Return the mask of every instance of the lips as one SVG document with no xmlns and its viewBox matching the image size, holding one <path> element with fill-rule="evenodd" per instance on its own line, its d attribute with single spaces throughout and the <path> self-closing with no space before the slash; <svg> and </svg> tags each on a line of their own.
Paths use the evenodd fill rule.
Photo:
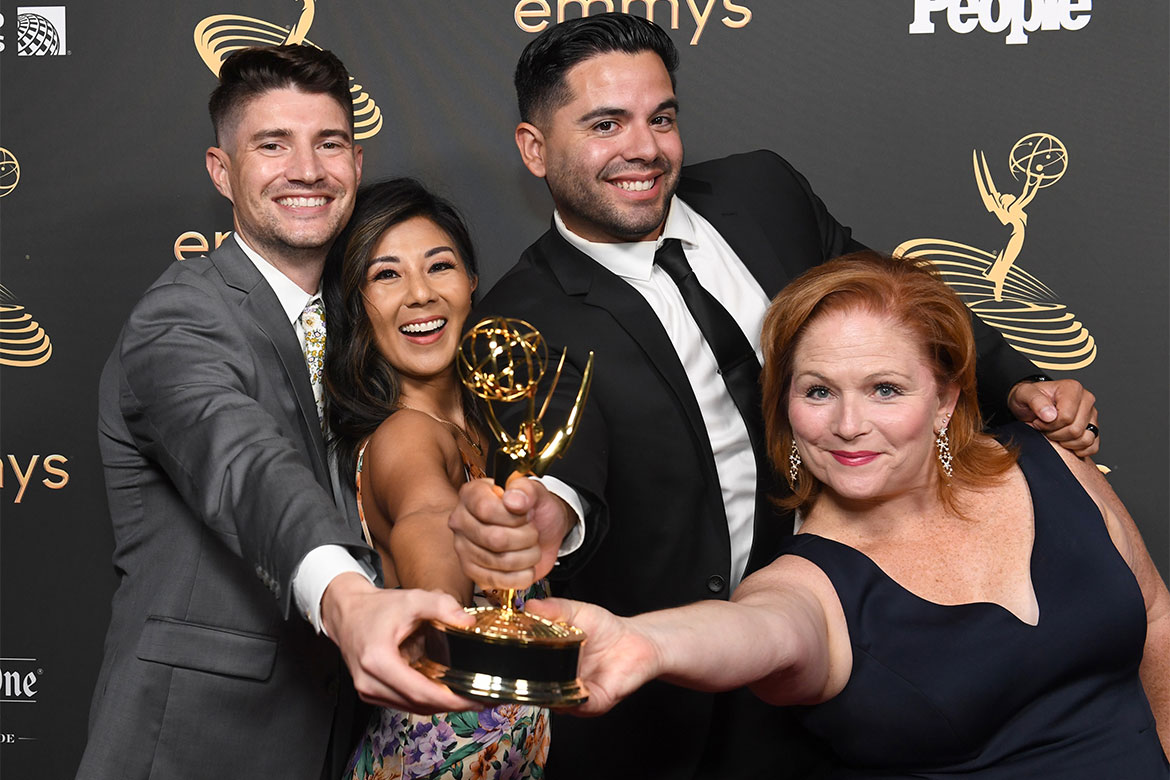
<svg viewBox="0 0 1170 780">
<path fill-rule="evenodd" d="M 655 178 L 641 180 L 621 180 L 610 182 L 622 190 L 632 192 L 640 192 L 649 190 L 654 186 Z"/>
<path fill-rule="evenodd" d="M 878 457 L 879 453 L 870 451 L 831 451 L 832 456 L 840 463 L 847 466 L 861 466 L 870 463 Z"/>
<path fill-rule="evenodd" d="M 329 199 L 324 196 L 290 196 L 275 199 L 277 204 L 285 207 L 294 208 L 314 208 L 323 206 L 328 203 Z"/>
<path fill-rule="evenodd" d="M 405 324 L 399 327 L 399 331 L 408 337 L 419 338 L 424 338 L 435 335 L 443 329 L 447 323 L 447 319 L 442 317 L 424 319 Z"/>
</svg>

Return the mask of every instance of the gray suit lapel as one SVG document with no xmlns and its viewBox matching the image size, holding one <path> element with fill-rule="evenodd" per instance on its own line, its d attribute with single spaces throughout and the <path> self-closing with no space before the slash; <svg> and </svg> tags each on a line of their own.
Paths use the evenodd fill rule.
<svg viewBox="0 0 1170 780">
<path fill-rule="evenodd" d="M 233 238 L 229 238 L 210 257 L 226 284 L 241 293 L 240 307 L 266 336 L 274 348 L 284 369 L 287 380 L 295 395 L 308 434 L 307 438 L 315 472 L 321 484 L 333 490 L 329 476 L 326 453 L 307 366 L 296 334 L 274 292 Z"/>
</svg>

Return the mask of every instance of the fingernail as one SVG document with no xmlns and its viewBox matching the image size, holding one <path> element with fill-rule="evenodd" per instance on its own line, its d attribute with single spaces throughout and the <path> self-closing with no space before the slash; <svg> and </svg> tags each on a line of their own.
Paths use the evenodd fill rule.
<svg viewBox="0 0 1170 780">
<path fill-rule="evenodd" d="M 1047 406 L 1042 408 L 1039 414 L 1040 418 L 1046 422 L 1050 422 L 1056 419 L 1058 413 L 1056 408 L 1053 406 Z"/>
</svg>

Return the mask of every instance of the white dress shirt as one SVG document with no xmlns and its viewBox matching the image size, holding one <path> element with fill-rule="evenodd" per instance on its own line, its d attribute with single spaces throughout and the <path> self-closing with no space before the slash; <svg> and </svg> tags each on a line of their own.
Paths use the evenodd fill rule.
<svg viewBox="0 0 1170 780">
<path fill-rule="evenodd" d="M 665 271 L 654 264 L 654 254 L 665 238 L 680 238 L 686 257 L 701 284 L 725 307 L 743 331 L 761 361 L 760 336 L 763 319 L 769 301 L 762 288 L 714 227 L 677 197 L 672 199 L 662 234 L 658 240 L 627 243 L 592 243 L 570 232 L 559 215 L 554 213 L 555 227 L 567 241 L 632 286 L 646 300 L 662 324 L 688 376 L 711 443 L 727 519 L 731 546 L 731 589 L 742 580 L 752 543 L 756 500 L 756 464 L 746 426 L 718 370 L 717 361 L 685 303 L 678 287 Z"/>
<path fill-rule="evenodd" d="M 348 572 L 356 572 L 372 582 L 369 575 L 345 548 L 339 545 L 322 545 L 308 552 L 298 565 L 292 576 L 293 593 L 298 609 L 319 633 L 323 631 L 320 612 L 321 600 L 328 585 L 338 575 Z M 307 293 L 275 267 L 265 260 L 242 240 L 237 233 L 233 237 L 272 289 L 295 331 L 303 353 L 305 346 L 305 335 L 300 316 L 307 304 L 316 298 L 321 298 L 320 289 L 312 294 Z M 329 472 L 335 495 L 339 494 L 335 464 L 332 455 L 329 456 Z"/>
</svg>

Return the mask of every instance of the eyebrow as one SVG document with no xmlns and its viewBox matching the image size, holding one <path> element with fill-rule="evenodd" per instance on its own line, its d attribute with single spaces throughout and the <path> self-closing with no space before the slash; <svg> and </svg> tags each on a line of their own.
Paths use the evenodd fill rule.
<svg viewBox="0 0 1170 780">
<path fill-rule="evenodd" d="M 888 370 L 872 373 L 862 378 L 863 383 L 873 382 L 885 379 L 895 378 L 904 381 L 914 379 L 910 375 L 894 370 Z M 811 377 L 817 380 L 825 382 L 830 382 L 834 381 L 817 371 L 811 370 L 806 370 L 793 374 L 793 379 Z"/>
<path fill-rule="evenodd" d="M 284 128 L 270 128 L 260 130 L 251 136 L 249 140 L 255 142 L 270 139 L 283 139 L 292 137 L 293 133 L 291 130 Z M 320 131 L 315 135 L 318 140 L 325 139 L 340 138 L 348 142 L 351 139 L 348 130 L 328 128 Z"/>
<path fill-rule="evenodd" d="M 451 247 L 446 245 L 440 245 L 427 250 L 424 254 L 424 258 L 429 258 L 443 253 L 448 252 L 458 257 L 458 253 Z M 398 263 L 402 261 L 398 256 L 392 255 L 382 255 L 384 256 L 372 257 L 367 264 L 367 269 L 379 263 Z"/>
<path fill-rule="evenodd" d="M 587 123 L 605 117 L 628 118 L 633 114 L 627 109 L 617 107 L 601 106 L 590 111 L 578 118 L 578 123 Z M 677 113 L 679 109 L 679 103 L 677 99 L 672 97 L 662 102 L 649 113 L 657 114 L 665 110 L 673 110 Z"/>
</svg>

